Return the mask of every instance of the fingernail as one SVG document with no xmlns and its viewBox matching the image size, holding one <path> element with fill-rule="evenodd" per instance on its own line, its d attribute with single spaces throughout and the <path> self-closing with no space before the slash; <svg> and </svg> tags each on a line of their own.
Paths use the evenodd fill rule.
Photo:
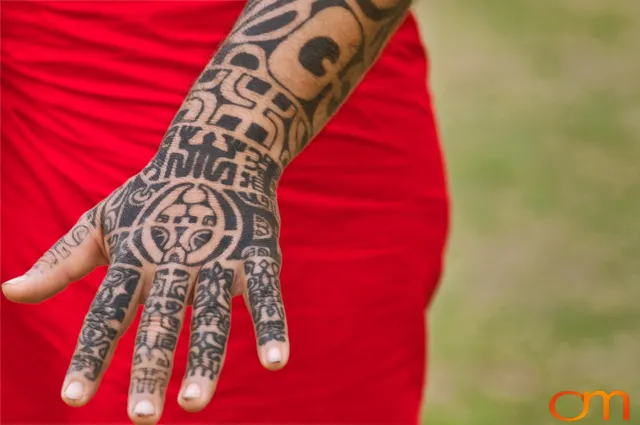
<svg viewBox="0 0 640 425">
<path fill-rule="evenodd" d="M 139 416 L 151 416 L 155 414 L 155 410 L 154 406 L 150 401 L 146 400 L 141 400 L 143 401 L 138 402 L 134 408 L 134 413 Z"/>
<path fill-rule="evenodd" d="M 186 388 L 183 393 L 183 398 L 188 400 L 191 399 L 195 399 L 200 398 L 201 394 L 201 390 L 199 385 L 194 383 L 190 383 Z"/>
<path fill-rule="evenodd" d="M 270 363 L 278 363 L 281 361 L 282 357 L 281 351 L 276 347 L 271 347 L 267 352 L 267 361 Z"/>
<path fill-rule="evenodd" d="M 72 400 L 78 400 L 82 398 L 84 392 L 84 388 L 82 383 L 78 381 L 72 381 L 66 388 L 64 394 L 67 399 Z"/>
<path fill-rule="evenodd" d="M 5 282 L 3 285 L 16 285 L 22 283 L 25 279 L 26 281 L 27 277 L 26 275 L 21 275 L 23 276 L 20 276 Z"/>
</svg>

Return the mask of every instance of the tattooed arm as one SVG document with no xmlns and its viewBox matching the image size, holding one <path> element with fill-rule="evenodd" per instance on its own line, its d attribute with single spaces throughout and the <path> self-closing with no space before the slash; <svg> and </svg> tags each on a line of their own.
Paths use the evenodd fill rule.
<svg viewBox="0 0 640 425">
<path fill-rule="evenodd" d="M 317 133 L 355 87 L 408 10 L 409 0 L 250 0 L 232 32 L 195 83 L 149 165 L 90 211 L 24 275 L 3 285 L 5 296 L 19 302 L 38 302 L 58 292 L 99 265 L 109 264 L 108 272 L 88 312 L 63 388 L 63 400 L 77 407 L 90 401 L 112 356 L 116 341 L 134 318 L 137 303 L 145 303 L 137 336 L 132 368 L 129 403 L 129 415 L 135 423 L 154 423 L 159 420 L 186 304 L 193 300 L 190 352 L 179 403 L 187 410 L 200 410 L 211 400 L 223 361 L 230 326 L 231 296 L 243 294 L 253 317 L 260 360 L 269 369 L 279 369 L 288 361 L 289 347 L 279 282 L 281 256 L 278 245 L 279 221 L 275 191 L 283 169 Z"/>
<path fill-rule="evenodd" d="M 322 0 L 312 1 L 254 0 L 249 3 L 227 39 L 196 83 L 173 124 L 193 124 L 220 137 L 231 137 L 259 150 L 261 154 L 267 155 L 280 167 L 284 167 L 325 124 L 360 80 L 377 57 L 382 47 L 405 15 L 410 2 L 405 0 Z"/>
</svg>

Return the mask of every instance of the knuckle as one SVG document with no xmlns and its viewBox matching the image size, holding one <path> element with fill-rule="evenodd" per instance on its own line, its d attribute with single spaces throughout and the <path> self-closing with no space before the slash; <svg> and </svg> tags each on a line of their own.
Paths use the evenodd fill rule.
<svg viewBox="0 0 640 425">
<path fill-rule="evenodd" d="M 141 326 L 136 339 L 136 343 L 137 347 L 142 348 L 146 347 L 151 352 L 155 350 L 158 351 L 172 351 L 175 349 L 177 342 L 177 332 L 166 330 L 158 320 L 154 318 L 145 326 Z"/>
<path fill-rule="evenodd" d="M 82 372 L 84 372 L 83 376 L 91 381 L 95 381 L 103 367 L 104 362 L 104 358 L 94 353 L 76 352 L 73 356 L 67 374 Z"/>
<path fill-rule="evenodd" d="M 261 321 L 256 324 L 256 334 L 258 341 L 258 345 L 264 345 L 269 342 L 272 341 L 286 342 L 286 325 L 284 320 L 271 320 L 267 321 Z"/>
<path fill-rule="evenodd" d="M 166 370 L 158 368 L 143 366 L 145 367 L 136 367 L 132 370 L 130 389 L 130 394 L 151 394 L 158 393 L 163 397 L 169 378 L 169 374 Z"/>
<path fill-rule="evenodd" d="M 108 308 L 100 307 L 94 307 L 88 314 L 84 322 L 83 333 L 90 333 L 92 337 L 102 336 L 114 339 L 118 332 L 118 328 L 112 325 L 112 320 L 111 313 Z"/>
<path fill-rule="evenodd" d="M 81 217 L 78 223 L 87 223 L 92 229 L 99 228 L 98 224 L 100 219 L 99 209 L 102 204 L 102 201 L 89 210 L 84 213 Z"/>
</svg>

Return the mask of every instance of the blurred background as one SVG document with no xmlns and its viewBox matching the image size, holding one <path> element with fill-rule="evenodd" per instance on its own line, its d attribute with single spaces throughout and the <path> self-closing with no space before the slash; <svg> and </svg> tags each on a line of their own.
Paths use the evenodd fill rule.
<svg viewBox="0 0 640 425">
<path fill-rule="evenodd" d="M 602 421 L 602 402 L 594 402 L 589 415 L 577 424 L 640 424 L 640 0 L 421 0 L 416 6 L 432 62 L 432 83 L 448 163 L 454 210 L 446 276 L 429 315 L 431 355 L 423 423 L 430 425 L 542 425 L 563 423 L 549 415 L 548 402 L 558 391 L 626 390 L 631 398 L 631 422 L 622 421 L 621 400 L 613 400 L 611 421 Z M 558 411 L 567 416 L 577 416 L 583 404 L 578 398 L 567 398 L 558 403 Z"/>
</svg>

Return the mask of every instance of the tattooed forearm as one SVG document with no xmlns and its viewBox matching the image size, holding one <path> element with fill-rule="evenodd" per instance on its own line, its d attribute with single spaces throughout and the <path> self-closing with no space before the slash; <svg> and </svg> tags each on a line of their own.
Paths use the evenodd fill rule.
<svg viewBox="0 0 640 425">
<path fill-rule="evenodd" d="M 174 121 L 174 126 L 164 144 L 165 149 L 174 149 L 161 172 L 165 175 L 188 172 L 200 162 L 203 172 L 212 177 L 218 171 L 216 178 L 234 179 L 237 170 L 221 162 L 214 167 L 211 157 L 212 151 L 225 152 L 229 160 L 252 146 L 260 154 L 268 156 L 272 168 L 286 165 L 320 129 L 338 108 L 374 61 L 390 35 L 406 14 L 410 0 L 260 0 L 249 3 L 228 38 L 199 78 Z M 278 175 L 273 169 L 268 175 Z"/>
</svg>

